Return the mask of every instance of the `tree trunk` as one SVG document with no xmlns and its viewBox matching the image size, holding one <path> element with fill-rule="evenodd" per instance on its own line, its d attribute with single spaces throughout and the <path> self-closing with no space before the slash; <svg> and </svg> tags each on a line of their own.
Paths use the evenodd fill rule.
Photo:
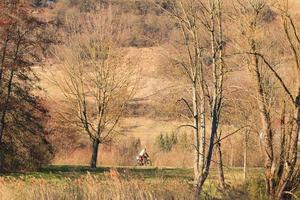
<svg viewBox="0 0 300 200">
<path fill-rule="evenodd" d="M 211 109 L 211 127 L 209 139 L 208 144 L 207 152 L 205 156 L 205 163 L 203 169 L 197 179 L 195 195 L 195 198 L 199 198 L 203 187 L 203 185 L 209 174 L 210 167 L 212 159 L 212 157 L 214 146 L 215 139 L 218 129 L 219 121 L 219 117 L 221 105 L 221 99 L 220 94 L 221 96 L 222 85 L 219 85 L 219 82 L 223 75 L 218 73 L 218 68 L 216 59 L 217 51 L 215 44 L 216 44 L 215 19 L 215 12 L 216 6 L 214 1 L 211 1 L 210 8 L 210 37 L 212 61 L 213 69 L 213 86 L 214 84 L 213 91 Z"/>
<path fill-rule="evenodd" d="M 207 178 L 209 174 L 210 167 L 212 159 L 212 157 L 214 146 L 215 137 L 217 133 L 218 126 L 218 122 L 217 115 L 215 107 L 214 106 L 212 117 L 210 137 L 208 151 L 206 156 L 206 160 L 204 169 L 205 170 L 201 171 L 200 175 L 198 175 L 196 184 L 195 193 L 195 198 L 199 200 L 200 196 L 204 183 Z"/>
<path fill-rule="evenodd" d="M 202 190 L 202 184 L 197 184 L 197 185 L 195 189 L 195 200 L 199 200 L 200 199 L 200 195 Z"/>
<path fill-rule="evenodd" d="M 263 143 L 265 155 L 265 176 L 266 190 L 268 195 L 273 198 L 275 194 L 275 176 L 274 178 L 275 172 L 274 158 L 273 139 L 273 133 L 271 121 L 270 113 L 267 107 L 266 97 L 265 90 L 263 84 L 263 79 L 260 67 L 259 58 L 256 51 L 256 43 L 253 39 L 252 42 L 251 47 L 253 55 L 254 75 L 253 75 L 256 83 L 257 103 L 260 111 L 260 115 L 262 126 L 262 132 L 263 134 L 261 139 Z"/>
<path fill-rule="evenodd" d="M 200 172 L 199 165 L 199 158 L 200 160 L 199 153 L 200 148 L 199 137 L 199 120 L 198 107 L 197 88 L 196 80 L 193 80 L 192 92 L 193 108 L 193 117 L 194 135 L 194 145 L 195 149 L 194 154 L 194 177 L 198 177 Z"/>
<path fill-rule="evenodd" d="M 97 166 L 97 162 L 99 147 L 100 141 L 97 139 L 93 139 L 92 147 L 92 151 L 91 164 L 90 163 L 91 168 L 96 168 Z"/>
<path fill-rule="evenodd" d="M 290 191 L 291 189 L 289 184 L 291 184 L 291 180 L 296 169 L 296 166 L 298 158 L 298 148 L 300 129 L 300 88 L 298 88 L 298 92 L 297 96 L 295 100 L 295 108 L 296 130 L 292 140 L 291 153 L 291 158 L 290 162 L 287 162 L 285 173 L 281 178 L 278 184 L 276 193 L 276 197 L 279 199 L 292 199 L 292 196 L 288 194 L 284 194 L 285 191 Z"/>
<path fill-rule="evenodd" d="M 194 79 L 193 81 L 192 95 L 193 103 L 193 116 L 194 136 L 194 149 L 195 147 L 194 154 L 194 172 L 195 192 L 195 199 L 199 199 L 200 197 L 201 189 L 202 189 L 200 184 L 199 186 L 199 179 L 201 178 L 202 174 L 200 170 L 200 151 L 199 124 L 198 102 L 197 93 L 196 86 L 197 88 L 196 82 Z"/>
<path fill-rule="evenodd" d="M 218 164 L 219 179 L 220 185 L 222 189 L 226 189 L 225 176 L 224 177 L 223 161 L 222 157 L 221 142 L 217 142 L 216 146 L 217 148 Z"/>
<path fill-rule="evenodd" d="M 205 163 L 206 145 L 206 118 L 205 120 L 206 115 L 205 102 L 204 85 L 203 87 L 204 81 L 201 81 L 202 86 L 201 87 L 200 94 L 202 98 L 200 101 L 200 122 L 199 132 L 200 138 L 200 143 L 199 148 L 200 146 L 199 159 L 199 165 L 200 171 L 203 171 Z M 201 75 L 203 75 L 203 72 L 201 72 Z"/>
<path fill-rule="evenodd" d="M 247 165 L 248 149 L 248 130 L 246 130 L 244 138 L 244 162 L 243 175 L 244 181 L 246 181 L 247 173 Z"/>
</svg>

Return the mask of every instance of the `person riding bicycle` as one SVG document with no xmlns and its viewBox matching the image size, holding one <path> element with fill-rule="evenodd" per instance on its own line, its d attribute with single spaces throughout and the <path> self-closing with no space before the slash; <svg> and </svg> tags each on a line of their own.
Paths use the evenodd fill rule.
<svg viewBox="0 0 300 200">
<path fill-rule="evenodd" d="M 146 150 L 146 148 L 143 148 L 145 149 L 141 149 L 143 150 L 139 153 L 138 158 L 141 164 L 143 164 L 149 159 L 149 155 Z"/>
</svg>

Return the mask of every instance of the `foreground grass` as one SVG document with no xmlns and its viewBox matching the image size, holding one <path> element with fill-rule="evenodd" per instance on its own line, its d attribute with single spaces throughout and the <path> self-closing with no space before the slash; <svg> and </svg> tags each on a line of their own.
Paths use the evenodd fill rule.
<svg viewBox="0 0 300 200">
<path fill-rule="evenodd" d="M 5 180 L 5 183 L 1 185 L 0 194 L 1 199 L 5 200 L 9 200 L 13 199 L 18 200 L 29 200 L 34 199 L 41 200 L 45 199 L 50 200 L 57 200 L 62 199 L 66 200 L 97 199 L 112 199 L 121 200 L 129 199 L 127 200 L 136 199 L 192 199 L 192 188 L 187 184 L 179 180 L 164 180 L 158 179 L 149 183 L 139 179 L 130 178 L 110 177 L 103 179 L 99 179 L 99 177 L 89 174 L 82 177 L 74 180 L 66 179 L 58 181 L 32 178 L 30 181 L 16 180 Z"/>
<path fill-rule="evenodd" d="M 193 169 L 163 168 L 145 168 L 119 167 L 115 168 L 107 167 L 100 167 L 93 170 L 86 166 L 50 166 L 39 169 L 37 172 L 23 173 L 15 173 L 1 174 L 0 183 L 0 200 L 21 200 L 37 199 L 54 200 L 63 199 L 67 200 L 96 199 L 121 199 L 119 200 L 134 199 L 192 199 L 193 195 L 193 188 L 192 184 L 193 176 Z M 217 180 L 217 173 L 213 170 L 206 184 L 202 199 L 262 199 L 263 191 L 259 191 L 262 185 L 258 184 L 243 184 L 242 175 L 242 169 L 237 168 L 225 170 L 227 181 L 232 187 L 225 193 L 219 190 Z M 261 175 L 261 169 L 252 169 L 249 173 L 249 180 L 255 179 Z M 253 193 L 254 195 L 248 194 Z"/>
</svg>

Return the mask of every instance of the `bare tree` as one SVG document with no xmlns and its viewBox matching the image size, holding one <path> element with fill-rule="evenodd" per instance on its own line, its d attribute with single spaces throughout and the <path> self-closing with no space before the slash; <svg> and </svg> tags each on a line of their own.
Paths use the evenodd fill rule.
<svg viewBox="0 0 300 200">
<path fill-rule="evenodd" d="M 216 141 L 221 112 L 223 105 L 224 97 L 223 93 L 224 87 L 225 68 L 224 57 L 225 43 L 223 34 L 222 1 L 216 0 L 204 2 L 205 1 L 187 1 L 175 0 L 166 12 L 179 24 L 182 34 L 183 47 L 185 56 L 176 58 L 177 63 L 183 70 L 188 78 L 191 89 L 191 99 L 181 99 L 184 104 L 188 107 L 193 124 L 181 125 L 183 126 L 192 127 L 194 134 L 194 170 L 195 192 L 195 198 L 199 198 L 203 185 L 209 174 L 215 144 L 219 144 L 220 141 Z M 208 135 L 207 133 L 208 126 L 210 130 Z M 210 125 L 206 124 L 208 118 Z"/>
<path fill-rule="evenodd" d="M 111 141 L 117 133 L 116 128 L 125 109 L 128 102 L 133 96 L 135 89 L 135 80 L 134 71 L 130 66 L 125 66 L 117 56 L 118 51 L 115 43 L 118 38 L 114 38 L 115 31 L 113 22 L 102 16 L 103 21 L 108 20 L 103 24 L 99 24 L 98 18 L 92 18 L 86 18 L 91 20 L 85 30 L 79 31 L 86 31 L 85 34 L 76 34 L 69 36 L 65 45 L 58 47 L 55 54 L 60 62 L 56 69 L 59 74 L 53 74 L 53 79 L 55 84 L 60 90 L 64 97 L 64 103 L 69 106 L 68 110 L 62 114 L 62 118 L 66 121 L 75 125 L 83 130 L 89 137 L 92 143 L 92 148 L 91 167 L 96 168 L 99 145 Z"/>
<path fill-rule="evenodd" d="M 267 193 L 271 199 L 290 199 L 292 196 L 292 190 L 299 184 L 296 180 L 298 170 L 296 166 L 298 154 L 299 128 L 299 116 L 300 110 L 298 102 L 299 96 L 299 49 L 299 39 L 296 27 L 292 18 L 289 14 L 287 0 L 285 5 L 279 5 L 281 11 L 283 24 L 283 31 L 294 57 L 295 65 L 294 69 L 296 77 L 296 91 L 293 95 L 292 87 L 288 87 L 287 81 L 282 78 L 277 70 L 276 61 L 275 57 L 278 49 L 272 48 L 272 51 L 268 51 L 262 47 L 265 46 L 270 47 L 270 44 L 274 45 L 283 36 L 278 34 L 275 42 L 260 33 L 262 32 L 279 30 L 277 26 L 273 24 L 274 29 L 270 29 L 269 23 L 276 18 L 266 18 L 267 11 L 272 13 L 270 2 L 262 0 L 258 1 L 238 1 L 239 9 L 242 10 L 239 20 L 243 23 L 241 31 L 244 38 L 247 38 L 242 52 L 248 55 L 249 61 L 249 69 L 252 74 L 256 84 L 257 103 L 260 113 L 262 129 L 261 140 L 262 138 L 265 155 L 265 176 Z M 279 155 L 277 155 L 276 148 L 275 132 L 273 120 L 276 116 L 276 105 L 289 100 L 288 106 L 284 103 L 281 113 L 281 130 L 279 142 Z M 273 92 L 275 83 L 274 81 L 270 84 L 270 79 L 275 79 L 277 83 L 285 94 L 280 97 Z M 281 56 L 285 56 L 284 50 L 280 48 Z M 288 64 L 289 58 L 285 60 L 284 65 Z M 278 89 L 277 94 L 281 92 Z M 265 42 L 271 42 L 268 44 Z M 273 99 L 279 99 L 276 101 Z"/>
</svg>

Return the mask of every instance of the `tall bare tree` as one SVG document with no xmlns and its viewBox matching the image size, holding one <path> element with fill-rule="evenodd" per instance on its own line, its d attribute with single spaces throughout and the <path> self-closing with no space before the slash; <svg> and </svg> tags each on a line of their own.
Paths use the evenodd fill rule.
<svg viewBox="0 0 300 200">
<path fill-rule="evenodd" d="M 299 43 L 297 30 L 294 22 L 288 11 L 288 4 L 283 5 L 280 1 L 280 9 L 283 27 L 282 35 L 277 33 L 275 42 L 261 32 L 277 32 L 278 28 L 274 22 L 279 20 L 275 17 L 274 8 L 270 1 L 259 0 L 259 1 L 250 0 L 248 1 L 237 1 L 241 12 L 239 19 L 242 24 L 241 32 L 246 41 L 244 44 L 247 49 L 243 48 L 242 52 L 247 54 L 249 59 L 249 69 L 256 84 L 257 103 L 260 113 L 262 129 L 261 136 L 263 143 L 265 155 L 265 170 L 266 188 L 268 196 L 272 199 L 290 199 L 292 196 L 292 189 L 298 185 L 296 179 L 298 172 L 297 166 L 299 131 L 299 106 L 298 102 L 299 96 L 299 49 Z M 286 80 L 280 74 L 276 65 L 276 56 L 280 55 L 282 57 L 286 57 L 285 49 L 280 48 L 279 49 L 271 48 L 270 52 L 266 47 L 274 46 L 274 43 L 278 43 L 284 34 L 291 50 L 295 64 L 294 70 L 297 79 L 295 92 L 293 92 L 294 88 L 288 85 Z M 275 111 L 280 112 L 276 107 L 279 104 L 288 100 L 288 106 L 284 103 L 281 113 L 281 127 L 279 143 L 279 156 L 276 151 L 277 143 L 275 139 L 276 133 L 273 122 L 276 117 Z M 275 79 L 277 83 L 285 94 L 280 97 L 269 89 L 274 89 L 275 82 L 270 84 L 270 79 Z M 290 58 L 286 58 L 282 65 L 288 65 Z M 285 43 L 277 45 L 279 47 L 285 47 Z M 272 15 L 265 15 L 269 12 Z M 277 99 L 275 102 L 271 99 Z M 281 93 L 278 89 L 277 93 Z M 269 27 L 272 23 L 272 28 Z"/>
<path fill-rule="evenodd" d="M 87 24 L 84 30 L 81 26 L 80 32 L 67 37 L 65 45 L 58 47 L 55 54 L 60 62 L 56 69 L 61 75 L 55 74 L 53 79 L 56 86 L 58 86 L 64 97 L 64 102 L 70 107 L 62 115 L 63 119 L 82 129 L 90 138 L 92 146 L 91 168 L 96 168 L 99 145 L 111 141 L 117 132 L 116 128 L 125 109 L 128 102 L 133 96 L 135 89 L 135 81 L 136 77 L 132 68 L 123 64 L 117 55 L 118 53 L 116 41 L 118 40 L 114 26 L 113 21 L 105 16 L 100 17 L 105 24 L 98 23 L 100 19 L 96 16 L 86 16 L 85 20 Z"/>
<path fill-rule="evenodd" d="M 194 170 L 195 192 L 195 198 L 199 198 L 203 185 L 209 174 L 215 144 L 219 144 L 219 141 L 215 141 L 218 130 L 224 97 L 223 93 L 224 87 L 225 68 L 224 57 L 225 44 L 223 32 L 222 4 L 222 0 L 204 1 L 190 1 L 176 0 L 171 2 L 170 9 L 166 10 L 170 15 L 179 25 L 182 35 L 183 48 L 185 56 L 178 57 L 176 60 L 178 65 L 182 68 L 189 80 L 191 91 L 191 99 L 181 99 L 189 109 L 193 124 L 187 124 L 182 126 L 192 127 L 194 134 Z"/>
</svg>

